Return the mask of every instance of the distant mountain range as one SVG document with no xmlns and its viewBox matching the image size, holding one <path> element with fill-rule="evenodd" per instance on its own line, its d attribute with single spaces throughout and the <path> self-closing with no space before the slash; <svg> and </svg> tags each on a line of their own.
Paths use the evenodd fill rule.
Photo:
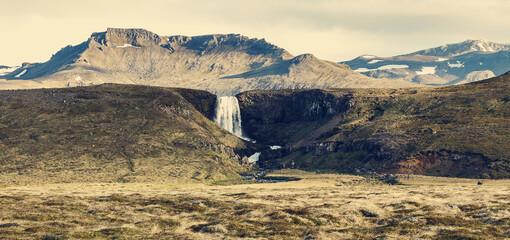
<svg viewBox="0 0 510 240">
<path fill-rule="evenodd" d="M 253 39 L 236 34 L 195 36 L 161 36 L 143 29 L 122 29 L 110 28 L 105 32 L 95 33 L 86 41 L 76 46 L 68 46 L 53 55 L 50 60 L 44 63 L 25 64 L 20 68 L 0 77 L 0 89 L 35 88 L 94 85 L 104 83 L 124 83 L 171 87 L 180 87 L 207 90 L 217 94 L 228 95 L 254 89 L 282 89 L 327 88 L 405 87 L 417 85 L 412 83 L 400 80 L 374 79 L 353 71 L 347 65 L 321 60 L 310 54 L 306 54 L 294 57 L 285 50 L 267 42 L 263 39 Z"/>
<path fill-rule="evenodd" d="M 398 79 L 421 84 L 432 85 L 446 85 L 467 83 L 481 80 L 500 75 L 510 70 L 510 44 L 501 44 L 479 40 L 469 40 L 462 42 L 453 44 L 449 44 L 434 48 L 419 51 L 412 53 L 391 57 L 381 57 L 369 55 L 363 55 L 350 61 L 340 62 L 349 65 L 352 69 L 369 77 L 391 79 Z"/>
</svg>

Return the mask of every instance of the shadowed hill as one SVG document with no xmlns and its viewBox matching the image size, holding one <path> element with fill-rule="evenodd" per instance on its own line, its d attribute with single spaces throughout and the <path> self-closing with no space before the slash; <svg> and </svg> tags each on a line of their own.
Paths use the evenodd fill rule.
<svg viewBox="0 0 510 240">
<path fill-rule="evenodd" d="M 304 169 L 319 169 L 346 172 L 376 172 L 421 174 L 443 176 L 499 178 L 510 178 L 510 91 L 509 87 L 510 75 L 504 75 L 500 77 L 472 84 L 433 88 L 387 89 L 353 89 L 250 91 L 238 95 L 242 114 L 244 131 L 260 143 L 284 146 L 280 149 L 267 150 L 262 153 L 259 164 L 264 167 L 294 167 Z"/>
<path fill-rule="evenodd" d="M 204 116 L 213 114 L 216 97 L 204 91 L 181 89 L 172 89 L 143 86 L 106 84 L 98 86 L 60 89 L 0 91 L 0 183 L 19 184 L 27 184 L 61 182 L 185 182 L 193 179 L 213 181 L 235 176 L 235 172 L 245 170 L 247 166 L 241 164 L 244 157 L 252 152 L 248 144 L 222 129 Z"/>
</svg>

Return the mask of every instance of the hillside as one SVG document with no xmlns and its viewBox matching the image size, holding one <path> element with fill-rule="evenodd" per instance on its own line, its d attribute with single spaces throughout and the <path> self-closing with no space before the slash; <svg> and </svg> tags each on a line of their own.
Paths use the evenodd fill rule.
<svg viewBox="0 0 510 240">
<path fill-rule="evenodd" d="M 364 55 L 350 61 L 342 62 L 348 65 L 354 70 L 367 76 L 377 78 L 398 79 L 428 85 L 447 85 L 468 83 L 486 79 L 500 75 L 510 70 L 510 44 L 501 44 L 479 40 L 469 40 L 462 42 L 453 44 L 449 44 L 434 48 L 419 51 L 412 53 L 391 57 L 380 57 L 368 55 Z"/>
<path fill-rule="evenodd" d="M 203 115 L 213 115 L 216 96 L 204 91 L 162 88 L 143 86 L 106 84 L 97 86 L 55 89 L 0 91 L 0 184 L 27 184 L 73 182 L 183 182 L 195 180 L 214 181 L 239 176 L 235 173 L 247 169 L 245 156 L 252 154 L 251 145 L 226 132 Z"/>
<path fill-rule="evenodd" d="M 220 94 L 231 94 L 253 89 L 283 89 L 356 87 L 403 87 L 416 85 L 405 81 L 370 78 L 349 69 L 346 65 L 320 60 L 309 54 L 294 57 L 285 50 L 267 42 L 263 39 L 253 39 L 236 34 L 193 36 L 163 36 L 141 29 L 120 29 L 110 28 L 105 32 L 95 33 L 86 41 L 76 46 L 68 46 L 53 55 L 51 59 L 44 63 L 26 64 L 20 68 L 0 78 L 7 79 L 0 81 L 0 89 L 32 88 L 82 86 L 104 83 L 124 83 L 171 87 L 180 87 L 205 90 Z"/>
<path fill-rule="evenodd" d="M 279 149 L 266 149 L 260 157 L 259 166 L 272 168 L 289 167 L 312 170 L 318 169 L 345 172 L 375 172 L 464 177 L 504 178 L 510 177 L 510 120 L 509 86 L 510 74 L 504 76 L 472 84 L 433 88 L 383 89 L 282 90 L 278 91 L 250 91 L 238 95 L 242 114 L 244 131 L 259 143 L 284 146 Z"/>
</svg>

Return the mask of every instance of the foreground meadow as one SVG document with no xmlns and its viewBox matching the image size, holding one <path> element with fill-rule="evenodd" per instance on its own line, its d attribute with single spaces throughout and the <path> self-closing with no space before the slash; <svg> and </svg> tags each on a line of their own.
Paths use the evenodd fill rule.
<svg viewBox="0 0 510 240">
<path fill-rule="evenodd" d="M 478 185 L 478 180 L 416 176 L 400 176 L 396 179 L 400 184 L 389 185 L 385 179 L 350 175 L 318 174 L 287 170 L 272 173 L 276 176 L 294 177 L 302 180 L 280 183 L 221 185 L 191 184 L 187 185 L 166 185 L 133 183 L 63 184 L 35 186 L 0 187 L 0 239 L 235 239 L 240 238 L 263 239 L 394 239 L 422 238 L 427 239 L 510 239 L 510 180 L 483 180 L 483 185 Z"/>
</svg>

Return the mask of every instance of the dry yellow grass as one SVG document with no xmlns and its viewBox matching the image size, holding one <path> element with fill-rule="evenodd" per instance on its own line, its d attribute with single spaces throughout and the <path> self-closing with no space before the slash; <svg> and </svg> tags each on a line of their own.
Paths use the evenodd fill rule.
<svg viewBox="0 0 510 240">
<path fill-rule="evenodd" d="M 281 171 L 274 175 L 301 178 L 299 181 L 278 183 L 213 186 L 202 184 L 188 184 L 173 185 L 129 183 L 95 184 L 64 184 L 6 187 L 0 189 L 0 238 L 13 239 L 25 238 L 68 239 L 226 239 L 248 238 L 259 239 L 370 239 L 375 238 L 398 239 L 424 238 L 429 239 L 510 239 L 510 180 L 483 180 L 484 185 L 477 185 L 478 180 L 416 176 L 399 176 L 400 185 L 390 185 L 363 176 L 306 173 L 297 171 Z"/>
</svg>

